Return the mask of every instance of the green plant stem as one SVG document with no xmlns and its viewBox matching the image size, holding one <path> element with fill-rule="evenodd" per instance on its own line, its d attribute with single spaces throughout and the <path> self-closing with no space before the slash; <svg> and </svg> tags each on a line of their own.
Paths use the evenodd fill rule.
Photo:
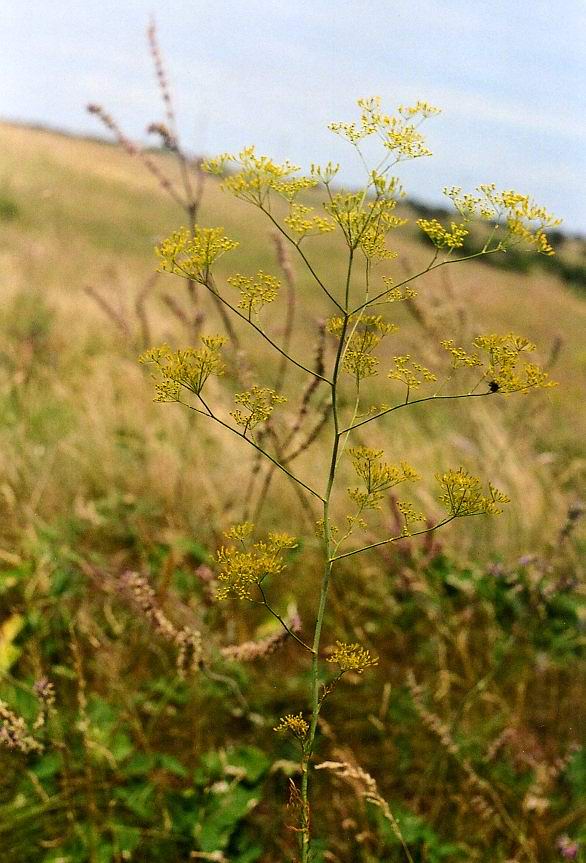
<svg viewBox="0 0 586 863">
<path fill-rule="evenodd" d="M 410 539 L 414 537 L 432 532 L 447 524 L 456 518 L 462 516 L 452 515 L 434 525 L 421 530 L 407 534 L 400 534 L 396 536 L 388 538 L 336 556 L 331 559 L 331 563 L 384 545 L 404 539 Z"/>
<path fill-rule="evenodd" d="M 428 266 L 421 271 L 397 284 L 393 288 L 400 288 L 416 280 L 426 274 L 449 264 L 454 264 L 470 260 L 503 250 L 498 247 L 492 249 L 484 249 L 479 252 L 463 257 L 451 259 L 445 259 L 436 264 L 438 254 L 437 250 L 432 260 Z M 366 307 L 375 303 L 390 292 L 388 288 L 353 309 L 352 314 L 354 314 Z"/>
<path fill-rule="evenodd" d="M 409 407 L 426 402 L 444 400 L 453 400 L 465 398 L 475 398 L 487 396 L 496 394 L 488 390 L 487 392 L 477 393 L 470 392 L 461 394 L 447 395 L 442 396 L 434 395 L 411 401 L 406 401 L 380 412 L 357 423 L 350 425 L 341 431 L 342 434 L 347 433 L 402 408 Z"/>
<path fill-rule="evenodd" d="M 204 285 L 210 293 L 242 320 L 248 324 L 272 346 L 285 359 L 298 368 L 309 374 L 313 377 L 323 381 L 331 386 L 331 382 L 326 378 L 315 371 L 310 369 L 292 357 L 266 334 L 263 329 L 253 322 L 249 317 L 245 315 L 222 296 L 210 282 L 206 282 Z"/>
<path fill-rule="evenodd" d="M 326 492 L 323 501 L 323 538 L 324 566 L 312 647 L 313 651 L 311 670 L 311 716 L 308 737 L 304 747 L 302 762 L 302 781 L 301 796 L 302 802 L 301 825 L 301 863 L 309 863 L 311 838 L 310 831 L 309 787 L 311 760 L 313 753 L 320 707 L 319 690 L 319 651 L 327 601 L 327 596 L 333 563 L 331 559 L 332 541 L 329 519 L 330 504 L 335 478 L 341 434 L 339 424 L 337 400 L 338 390 L 338 380 L 350 315 L 344 311 L 344 318 L 337 349 L 332 378 L 332 413 L 334 428 L 334 434 Z M 348 297 L 354 255 L 350 252 L 346 279 L 345 296 Z"/>
<path fill-rule="evenodd" d="M 278 620 L 289 635 L 306 650 L 313 654 L 313 649 L 300 638 L 296 634 L 287 624 L 283 618 L 272 608 L 268 602 L 263 588 L 261 583 L 259 582 L 258 587 L 262 596 L 262 600 L 259 604 L 267 608 L 270 614 Z"/>
<path fill-rule="evenodd" d="M 293 240 L 291 236 L 287 233 L 269 211 L 265 208 L 261 207 L 275 227 L 294 247 L 303 260 L 307 268 L 317 283 L 339 311 L 345 313 L 345 310 L 327 288 L 316 272 L 312 265 L 298 243 Z"/>
</svg>

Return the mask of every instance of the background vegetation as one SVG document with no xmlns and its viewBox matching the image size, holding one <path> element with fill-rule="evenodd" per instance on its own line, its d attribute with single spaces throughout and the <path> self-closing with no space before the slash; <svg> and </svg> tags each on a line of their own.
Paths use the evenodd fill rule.
<svg viewBox="0 0 586 863">
<path fill-rule="evenodd" d="M 211 559 L 227 523 L 241 518 L 241 491 L 252 465 L 247 449 L 175 408 L 152 405 L 152 385 L 135 358 L 147 343 L 189 344 L 194 337 L 184 286 L 173 277 L 155 276 L 154 244 L 186 219 L 152 179 L 118 147 L 5 124 L 0 129 L 0 667 L 0 699 L 32 725 L 38 712 L 32 684 L 45 676 L 55 683 L 57 709 L 36 736 L 48 738 L 42 754 L 0 749 L 0 833 L 5 861 L 277 861 L 295 856 L 295 813 L 283 805 L 295 768 L 295 750 L 272 731 L 282 713 L 304 708 L 305 671 L 290 644 L 270 657 L 246 665 L 225 661 L 220 675 L 179 678 L 175 653 L 130 603 L 120 576 L 126 569 L 148 572 L 161 606 L 177 625 L 197 621 L 217 647 L 271 634 L 249 610 L 211 602 Z M 542 394 L 416 412 L 379 426 L 380 442 L 430 475 L 446 464 L 462 463 L 509 493 L 513 503 L 499 520 L 472 520 L 427 541 L 410 540 L 343 568 L 333 587 L 327 639 L 352 634 L 381 658 L 376 674 L 348 679 L 327 705 L 337 716 L 334 729 L 323 712 L 320 757 L 358 764 L 375 777 L 415 861 L 490 861 L 582 859 L 586 758 L 579 747 L 581 727 L 580 498 L 585 458 L 581 422 L 584 372 L 584 240 L 559 236 L 552 265 L 512 254 L 500 268 L 473 262 L 426 276 L 417 299 L 397 310 L 401 347 L 433 362 L 432 336 L 448 325 L 453 334 L 516 330 L 533 338 L 559 387 Z M 322 772 L 316 799 L 317 861 L 404 861 L 405 851 L 379 809 L 365 801 L 361 780 Z M 208 180 L 199 218 L 242 240 L 229 266 L 276 271 L 276 249 L 263 221 Z M 291 567 L 280 600 L 308 617 L 316 599 L 310 541 Z M 312 357 L 319 326 L 313 288 L 302 271 L 295 273 L 299 321 L 295 355 Z M 286 486 L 278 486 L 260 522 L 269 529 L 313 520 Z M 388 273 L 413 272 L 430 254 L 414 232 L 397 241 L 400 256 Z M 340 265 L 338 239 L 322 239 L 323 267 L 335 275 Z M 320 441 L 304 455 L 306 472 L 320 463 Z M 437 505 L 421 491 L 419 504 L 431 518 Z M 273 361 L 259 339 L 258 365 Z M 169 158 L 156 152 L 152 158 L 172 172 Z M 385 511 L 390 526 L 396 518 L 391 497 Z"/>
</svg>

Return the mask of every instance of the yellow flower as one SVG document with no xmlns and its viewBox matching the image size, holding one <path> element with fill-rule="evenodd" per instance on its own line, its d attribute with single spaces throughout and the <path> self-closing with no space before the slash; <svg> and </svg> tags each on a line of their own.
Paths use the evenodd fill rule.
<svg viewBox="0 0 586 863">
<path fill-rule="evenodd" d="M 410 389 L 419 387 L 423 381 L 430 382 L 436 381 L 437 377 L 430 370 L 419 363 L 411 359 L 410 355 L 402 355 L 393 357 L 395 368 L 388 373 L 388 378 L 401 381 Z"/>
<path fill-rule="evenodd" d="M 343 368 L 359 380 L 376 375 L 379 360 L 372 354 L 384 337 L 398 330 L 398 326 L 392 323 L 387 322 L 379 315 L 363 315 L 360 317 L 350 316 L 349 321 L 350 334 L 346 342 L 343 357 Z M 340 317 L 334 317 L 329 320 L 327 324 L 328 331 L 334 335 L 340 336 L 344 325 L 344 319 Z"/>
<path fill-rule="evenodd" d="M 311 234 L 318 234 L 330 232 L 335 230 L 335 225 L 328 219 L 318 216 L 314 216 L 310 215 L 314 208 L 301 205 L 297 203 L 291 203 L 289 215 L 284 220 L 285 224 L 289 227 L 292 232 L 299 235 L 299 239 Z"/>
<path fill-rule="evenodd" d="M 272 191 L 292 202 L 299 193 L 315 186 L 318 181 L 313 177 L 295 176 L 300 167 L 286 161 L 280 165 L 267 156 L 258 156 L 253 146 L 245 148 L 236 155 L 224 154 L 217 158 L 204 161 L 203 169 L 218 175 L 224 175 L 228 167 L 235 171 L 224 177 L 223 188 L 239 198 L 264 208 Z"/>
<path fill-rule="evenodd" d="M 464 239 L 469 233 L 464 224 L 451 223 L 450 229 L 444 228 L 437 219 L 425 220 L 427 219 L 418 219 L 417 224 L 437 248 L 446 248 L 450 249 L 461 248 L 464 243 Z"/>
<path fill-rule="evenodd" d="M 381 97 L 372 97 L 358 100 L 358 105 L 361 110 L 360 123 L 350 122 L 339 122 L 331 123 L 328 128 L 343 137 L 355 146 L 365 138 L 376 134 L 382 141 L 384 147 L 394 154 L 397 161 L 407 158 L 415 158 L 431 155 L 431 151 L 425 146 L 424 139 L 414 121 L 420 121 L 440 112 L 427 103 L 421 101 L 410 107 L 399 106 L 396 116 L 385 114 L 381 111 Z"/>
<path fill-rule="evenodd" d="M 172 234 L 156 248 L 156 252 L 161 261 L 160 270 L 183 276 L 204 284 L 208 282 L 211 267 L 224 253 L 237 247 L 238 243 L 225 236 L 222 227 L 203 227 L 195 225 L 191 233 L 187 228 L 182 228 Z"/>
<path fill-rule="evenodd" d="M 294 538 L 284 533 L 269 533 L 267 540 L 261 540 L 248 547 L 247 541 L 254 528 L 253 524 L 247 522 L 234 526 L 225 533 L 226 539 L 237 541 L 238 545 L 222 546 L 217 553 L 216 558 L 221 570 L 217 578 L 220 583 L 215 596 L 221 601 L 231 595 L 248 600 L 252 599 L 252 588 L 262 582 L 266 577 L 277 575 L 286 568 L 282 558 L 283 550 L 296 548 L 296 542 Z"/>
<path fill-rule="evenodd" d="M 287 714 L 283 717 L 280 718 L 280 722 L 273 730 L 277 732 L 285 731 L 290 733 L 301 740 L 305 738 L 309 730 L 309 725 L 306 720 L 304 720 L 301 713 L 297 714 Z"/>
<path fill-rule="evenodd" d="M 444 194 L 451 199 L 458 212 L 468 221 L 474 218 L 480 218 L 493 221 L 496 228 L 504 227 L 504 234 L 499 242 L 499 247 L 504 250 L 511 245 L 522 243 L 542 254 L 553 255 L 554 251 L 549 243 L 545 230 L 560 225 L 562 220 L 556 218 L 543 207 L 537 204 L 527 195 L 511 190 L 497 191 L 495 184 L 483 184 L 475 190 L 478 194 L 465 194 L 460 187 L 444 188 Z"/>
<path fill-rule="evenodd" d="M 239 274 L 227 278 L 228 283 L 240 291 L 241 297 L 238 307 L 246 312 L 249 320 L 251 319 L 253 314 L 257 315 L 264 306 L 273 302 L 276 298 L 281 285 L 280 281 L 275 277 L 259 270 L 253 278 Z"/>
<path fill-rule="evenodd" d="M 363 480 L 364 489 L 356 488 L 348 489 L 349 497 L 362 509 L 378 509 L 384 492 L 403 482 L 415 481 L 420 478 L 415 469 L 405 462 L 395 465 L 382 461 L 383 451 L 362 446 L 350 449 L 348 454 L 352 457 L 353 466 L 358 476 Z"/>
<path fill-rule="evenodd" d="M 504 393 L 527 392 L 531 389 L 552 387 L 556 385 L 549 377 L 548 373 L 535 364 L 522 362 L 521 355 L 535 350 L 535 345 L 523 337 L 510 333 L 505 335 L 493 334 L 476 336 L 472 344 L 478 350 L 471 354 L 463 348 L 455 346 L 453 340 L 444 340 L 439 344 L 452 355 L 452 368 L 463 366 L 474 367 L 483 367 L 483 379 L 490 383 L 491 391 Z M 482 353 L 486 354 L 486 359 L 481 358 Z"/>
<path fill-rule="evenodd" d="M 397 190 L 392 177 L 390 183 L 384 190 L 378 189 L 375 199 L 365 202 L 364 194 L 340 192 L 333 195 L 324 205 L 326 210 L 340 227 L 350 248 L 355 249 L 359 248 L 368 259 L 391 259 L 397 256 L 395 252 L 385 247 L 385 240 L 388 232 L 405 224 L 406 220 L 395 215 L 394 211 L 398 202 L 393 196 Z"/>
<path fill-rule="evenodd" d="M 205 336 L 201 338 L 203 348 L 187 348 L 174 351 L 166 345 L 153 348 L 143 353 L 139 358 L 140 363 L 154 365 L 156 370 L 153 379 L 155 381 L 156 395 L 155 401 L 171 402 L 178 401 L 182 387 L 198 396 L 210 375 L 220 376 L 224 374 L 225 368 L 220 352 L 227 339 L 220 336 Z"/>
<path fill-rule="evenodd" d="M 490 483 L 488 485 L 488 494 L 483 491 L 481 480 L 477 477 L 472 475 L 461 467 L 456 470 L 451 470 L 435 475 L 442 491 L 440 500 L 446 508 L 450 516 L 461 517 L 482 514 L 499 515 L 502 511 L 499 505 L 511 502 L 509 498 Z"/>
<path fill-rule="evenodd" d="M 235 402 L 248 410 L 248 414 L 239 409 L 230 412 L 237 425 L 242 426 L 245 434 L 261 423 L 269 419 L 276 405 L 286 403 L 286 397 L 279 395 L 272 388 L 255 385 L 249 390 L 235 394 Z"/>
<path fill-rule="evenodd" d="M 363 673 L 366 668 L 378 665 L 378 658 L 373 658 L 369 650 L 364 648 L 359 643 L 345 643 L 340 641 L 336 641 L 336 646 L 332 648 L 327 661 L 338 665 L 342 673 L 349 671 L 353 671 L 359 674 Z"/>
</svg>

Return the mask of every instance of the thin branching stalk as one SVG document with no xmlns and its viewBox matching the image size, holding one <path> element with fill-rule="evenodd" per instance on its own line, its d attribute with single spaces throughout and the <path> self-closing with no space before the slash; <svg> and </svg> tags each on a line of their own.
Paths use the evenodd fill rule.
<svg viewBox="0 0 586 863">
<path fill-rule="evenodd" d="M 209 271 L 218 256 L 237 246 L 220 228 L 198 228 L 187 243 L 184 231 L 174 235 L 158 249 L 165 271 L 198 278 L 222 310 L 226 332 L 234 332 L 226 321 L 230 315 L 245 322 L 279 354 L 275 377 L 277 390 L 255 384 L 235 396 L 234 425 L 221 418 L 200 393 L 209 374 L 221 375 L 224 369 L 219 353 L 224 340 L 218 336 L 203 338 L 204 348 L 172 353 L 166 347 L 154 350 L 146 360 L 158 366 L 160 401 L 178 402 L 244 440 L 256 451 L 252 474 L 245 491 L 244 512 L 249 512 L 262 461 L 269 462 L 254 515 L 258 518 L 277 470 L 294 484 L 303 506 L 305 492 L 321 504 L 322 518 L 319 523 L 321 578 L 314 600 L 313 638 L 306 643 L 269 602 L 267 575 L 282 571 L 281 550 L 296 547 L 294 538 L 277 533 L 251 546 L 245 544 L 255 526 L 245 521 L 225 533 L 236 545 L 218 550 L 220 598 L 233 594 L 265 608 L 296 645 L 311 655 L 308 719 L 288 713 L 276 730 L 289 730 L 301 744 L 301 786 L 292 795 L 299 808 L 300 863 L 312 860 L 311 787 L 320 713 L 326 700 L 348 670 L 364 671 L 379 661 L 358 644 L 339 643 L 325 659 L 338 663 L 339 672 L 328 680 L 322 661 L 322 644 L 331 579 L 341 560 L 418 536 L 428 537 L 458 518 L 497 513 L 509 498 L 489 483 L 488 488 L 462 467 L 437 474 L 441 503 L 447 515 L 431 523 L 408 501 L 395 499 L 397 534 L 355 548 L 354 527 L 368 529 L 364 513 L 378 509 L 388 489 L 420 478 L 409 464 L 392 465 L 384 462 L 382 450 L 359 446 L 347 451 L 363 487 L 346 490 L 355 505 L 343 532 L 334 524 L 342 459 L 352 433 L 405 407 L 440 401 L 457 400 L 550 386 L 546 372 L 534 364 L 518 364 L 521 353 L 534 349 L 528 340 L 514 334 L 477 336 L 470 351 L 445 338 L 440 344 L 451 359 L 451 371 L 433 394 L 412 398 L 413 391 L 438 379 L 436 374 L 408 355 L 396 356 L 388 377 L 407 387 L 403 403 L 371 409 L 366 416 L 360 413 L 362 381 L 378 373 L 375 349 L 397 326 L 372 309 L 386 303 L 409 299 L 413 290 L 400 290 L 438 268 L 502 251 L 522 238 L 547 255 L 551 250 L 542 229 L 556 221 L 526 197 L 481 186 L 483 198 L 449 191 L 462 222 L 446 227 L 436 220 L 419 220 L 419 226 L 436 248 L 425 269 L 394 284 L 384 276 L 385 290 L 371 292 L 372 262 L 396 256 L 386 243 L 388 233 L 405 222 L 394 213 L 400 186 L 388 171 L 402 159 L 430 155 L 418 132 L 419 122 L 436 111 L 425 102 L 399 112 L 398 118 L 381 115 L 378 100 L 360 100 L 362 130 L 354 124 L 333 124 L 332 129 L 350 141 L 367 167 L 357 141 L 375 132 L 385 145 L 384 157 L 359 193 L 336 192 L 330 185 L 337 170 L 334 166 L 312 169 L 313 177 L 297 178 L 295 167 L 255 155 L 253 147 L 206 163 L 210 171 L 221 174 L 230 163 L 238 169 L 226 176 L 225 187 L 237 197 L 260 208 L 278 232 L 277 248 L 289 289 L 282 345 L 268 335 L 256 314 L 276 297 L 279 281 L 261 271 L 253 278 L 240 274 L 227 280 L 239 286 L 244 300 L 238 308 L 222 295 Z M 292 277 L 284 264 L 284 240 L 293 245 L 312 278 L 339 314 L 328 320 L 320 333 L 314 369 L 290 355 L 295 308 Z M 345 281 L 334 289 L 322 279 L 300 245 L 306 235 L 339 229 L 347 249 Z M 299 477 L 291 465 L 327 427 L 330 436 L 323 491 Z M 286 401 L 280 390 L 289 365 L 310 375 L 288 433 L 280 436 L 272 410 Z M 495 210 L 493 229 L 481 250 L 456 259 L 453 252 L 462 247 L 471 219 L 491 217 Z M 294 200 L 301 191 L 316 185 L 316 175 L 327 189 L 326 219 Z M 357 771 L 371 800 L 382 809 L 400 837 L 407 860 L 413 859 L 396 822 L 367 773 Z M 468 371 L 480 367 L 481 375 L 467 392 L 439 394 L 461 367 Z M 270 207 L 273 192 L 289 202 L 289 214 L 280 223 Z M 335 342 L 332 372 L 327 375 L 324 366 L 326 329 Z M 328 385 L 328 398 L 315 408 L 313 395 L 321 383 Z M 189 404 L 178 397 L 183 387 L 199 398 L 199 405 Z M 349 373 L 353 385 L 351 398 L 345 390 L 343 374 Z M 255 583 L 262 599 L 255 600 L 249 590 Z M 525 224 L 533 219 L 540 225 L 532 232 Z M 425 528 L 412 529 L 417 522 L 426 522 Z M 493 246 L 497 229 L 501 240 Z M 477 392 L 483 382 L 489 389 Z"/>
</svg>

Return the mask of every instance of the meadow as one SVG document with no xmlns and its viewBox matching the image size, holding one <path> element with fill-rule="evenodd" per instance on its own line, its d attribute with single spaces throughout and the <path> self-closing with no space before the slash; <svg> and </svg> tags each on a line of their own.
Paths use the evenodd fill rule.
<svg viewBox="0 0 586 863">
<path fill-rule="evenodd" d="M 248 663 L 225 648 L 275 636 L 280 626 L 257 609 L 214 600 L 215 556 L 227 526 L 243 519 L 255 456 L 240 440 L 175 405 L 153 403 L 152 380 L 136 357 L 152 344 L 191 345 L 195 334 L 192 297 L 178 278 L 158 271 L 154 246 L 185 222 L 185 216 L 141 164 L 115 145 L 2 123 L 0 133 L 0 696 L 5 710 L 26 722 L 35 743 L 26 751 L 0 745 L 0 838 L 6 863 L 207 860 L 258 863 L 296 859 L 296 742 L 273 732 L 283 714 L 304 711 L 309 672 L 290 640 Z M 319 761 L 346 764 L 346 770 L 316 772 L 312 815 L 315 863 L 552 861 L 584 858 L 586 762 L 582 748 L 583 537 L 581 493 L 584 471 L 583 416 L 586 312 L 583 287 L 561 276 L 584 268 L 584 240 L 557 236 L 558 269 L 522 256 L 507 268 L 470 260 L 421 277 L 417 296 L 391 309 L 400 331 L 379 355 L 388 366 L 395 352 L 414 354 L 432 368 L 440 361 L 435 344 L 446 330 L 461 344 L 480 332 L 520 332 L 538 344 L 538 359 L 559 385 L 539 393 L 412 408 L 369 429 L 369 445 L 384 447 L 428 476 L 459 463 L 504 489 L 512 502 L 497 519 L 469 519 L 419 539 L 410 537 L 339 566 L 325 622 L 328 643 L 349 639 L 368 646 L 379 662 L 371 674 L 347 674 L 320 717 Z M 309 364 L 320 340 L 321 304 L 310 276 L 278 246 L 262 216 L 224 193 L 216 177 L 207 177 L 197 222 L 221 226 L 241 243 L 218 273 L 255 269 L 290 274 L 290 293 L 276 302 L 270 332 L 281 339 L 289 302 L 297 317 L 290 352 Z M 304 622 L 315 612 L 317 546 L 312 530 L 320 512 L 275 478 L 256 520 L 261 530 L 294 530 L 305 539 L 288 557 L 289 574 L 278 590 L 279 606 Z M 203 673 L 178 674 L 176 649 L 128 589 L 123 574 L 131 571 L 149 579 L 160 612 L 177 627 L 198 625 L 216 661 Z M 392 239 L 399 256 L 381 269 L 396 278 L 425 267 L 430 252 L 423 238 L 409 225 Z M 334 233 L 319 238 L 319 265 L 333 281 L 344 279 L 341 239 Z M 236 319 L 235 334 L 250 343 L 255 368 L 274 376 L 275 354 Z M 320 433 L 297 461 L 304 478 L 323 472 L 326 443 Z M 211 331 L 223 331 L 217 308 L 200 287 L 197 306 Z M 424 483 L 413 498 L 430 522 L 438 520 L 438 503 Z M 381 515 L 390 530 L 397 524 L 396 498 L 388 494 Z M 293 371 L 282 389 L 292 403 L 299 394 L 302 377 Z M 173 177 L 177 169 L 171 156 L 154 151 L 150 158 Z M 225 380 L 237 389 L 239 355 L 229 361 Z M 38 688 L 45 679 L 52 684 L 40 722 Z M 367 392 L 374 402 L 387 399 L 377 379 Z M 209 392 L 221 401 L 224 387 L 212 378 Z M 413 222 L 417 208 L 407 200 L 401 212 Z M 343 503 L 333 501 L 333 516 L 343 518 Z M 363 771 L 376 779 L 375 794 Z"/>
</svg>

